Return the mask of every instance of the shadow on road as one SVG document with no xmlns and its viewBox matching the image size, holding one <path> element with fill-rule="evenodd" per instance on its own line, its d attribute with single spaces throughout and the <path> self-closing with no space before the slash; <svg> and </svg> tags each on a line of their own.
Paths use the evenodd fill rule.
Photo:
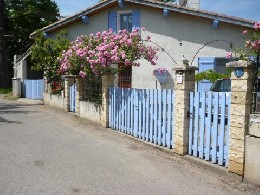
<svg viewBox="0 0 260 195">
<path fill-rule="evenodd" d="M 25 110 L 22 108 L 25 108 L 33 105 L 26 105 L 10 103 L 1 103 L 0 101 L 0 124 L 3 123 L 8 123 L 21 124 L 23 123 L 19 121 L 15 121 L 9 120 L 3 117 L 6 114 L 22 114 L 37 113 L 37 111 L 33 111 Z M 18 110 L 21 109 L 23 109 L 23 110 Z"/>
</svg>

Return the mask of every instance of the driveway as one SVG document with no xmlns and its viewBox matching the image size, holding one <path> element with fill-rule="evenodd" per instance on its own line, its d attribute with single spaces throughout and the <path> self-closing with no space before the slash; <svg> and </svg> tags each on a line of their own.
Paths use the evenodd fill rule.
<svg viewBox="0 0 260 195">
<path fill-rule="evenodd" d="M 63 111 L 42 105 L 25 105 L 0 99 L 0 195 L 19 194 L 101 194 L 222 194 L 259 194 L 260 190 L 251 185 L 242 183 L 236 180 L 223 177 L 198 167 L 185 160 L 180 156 L 164 152 L 106 128 L 91 122 L 77 118 Z"/>
</svg>

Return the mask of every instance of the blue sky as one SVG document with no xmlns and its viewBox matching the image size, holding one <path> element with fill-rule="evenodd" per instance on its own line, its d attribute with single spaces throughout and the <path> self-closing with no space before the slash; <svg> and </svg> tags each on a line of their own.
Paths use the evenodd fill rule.
<svg viewBox="0 0 260 195">
<path fill-rule="evenodd" d="M 200 0 L 201 4 L 201 9 L 208 10 L 228 15 L 233 16 L 241 17 L 254 20 L 256 21 L 260 21 L 260 0 Z M 75 1 L 67 0 L 55 0 L 56 4 L 57 3 L 60 10 L 60 14 L 63 16 L 72 15 L 98 2 L 98 0 L 79 0 Z"/>
</svg>

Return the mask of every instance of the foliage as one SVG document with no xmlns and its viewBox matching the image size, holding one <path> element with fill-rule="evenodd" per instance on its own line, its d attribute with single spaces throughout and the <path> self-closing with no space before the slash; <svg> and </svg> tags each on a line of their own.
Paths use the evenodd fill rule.
<svg viewBox="0 0 260 195">
<path fill-rule="evenodd" d="M 55 93 L 61 90 L 62 89 L 61 78 L 61 73 L 59 70 L 60 65 L 57 59 L 62 53 L 62 51 L 68 49 L 69 43 L 70 43 L 68 39 L 67 38 L 67 33 L 63 31 L 62 31 L 58 34 L 56 39 L 45 38 L 42 33 L 36 33 L 38 34 L 36 38 L 35 39 L 35 44 L 32 46 L 31 51 L 31 55 L 33 64 L 33 68 L 36 70 L 43 70 L 47 81 L 50 85 L 53 93 Z"/>
<path fill-rule="evenodd" d="M 57 5 L 54 1 L 50 0 L 4 0 L 5 4 L 6 26 L 6 31 L 8 35 L 12 35 L 13 39 L 8 40 L 9 52 L 11 55 L 11 57 L 18 52 L 20 55 L 24 52 L 32 45 L 33 41 L 28 36 L 34 31 L 48 25 L 58 20 L 59 12 Z"/>
<path fill-rule="evenodd" d="M 238 57 L 243 60 L 250 60 L 254 59 L 257 55 L 260 55 L 260 21 L 255 23 L 254 28 L 253 30 L 244 30 L 243 32 L 244 38 L 243 38 L 245 46 L 243 47 L 245 48 L 239 48 L 235 50 L 235 56 Z M 232 58 L 232 52 L 228 52 L 226 56 L 228 60 Z"/>
<path fill-rule="evenodd" d="M 227 69 L 227 72 L 225 74 L 219 73 L 215 71 L 210 69 L 210 70 L 203 71 L 199 73 L 198 72 L 195 76 L 195 80 L 197 81 L 204 80 L 210 80 L 208 81 L 213 82 L 218 79 L 225 78 L 229 78 L 231 74 L 231 70 L 229 69 Z"/>
<path fill-rule="evenodd" d="M 113 69 L 113 64 L 121 63 L 125 66 L 140 66 L 140 63 L 136 62 L 139 59 L 143 58 L 149 61 L 152 65 L 156 65 L 157 56 L 156 55 L 158 49 L 148 45 L 149 46 L 145 45 L 141 38 L 141 33 L 138 29 L 134 29 L 130 34 L 127 30 L 121 30 L 117 33 L 113 33 L 112 29 L 102 32 L 97 32 L 96 35 L 90 34 L 89 36 L 85 35 L 78 37 L 76 41 L 72 42 L 68 50 L 63 52 L 63 53 L 59 60 L 61 64 L 61 68 L 60 68 L 63 73 L 78 74 L 84 79 L 88 74 L 105 75 Z M 150 37 L 147 37 L 147 40 L 150 40 Z"/>
</svg>

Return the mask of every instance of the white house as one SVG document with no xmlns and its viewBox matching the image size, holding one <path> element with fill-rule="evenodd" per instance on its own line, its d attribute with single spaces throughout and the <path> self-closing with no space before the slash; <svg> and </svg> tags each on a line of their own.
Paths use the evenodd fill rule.
<svg viewBox="0 0 260 195">
<path fill-rule="evenodd" d="M 132 68 L 127 74 L 132 76 L 129 81 L 127 85 L 133 88 L 174 88 L 174 81 L 175 77 L 172 68 L 183 64 L 182 57 L 184 56 L 189 61 L 190 65 L 200 67 L 199 71 L 211 68 L 218 71 L 224 71 L 226 62 L 225 56 L 227 51 L 231 51 L 235 47 L 243 46 L 242 39 L 242 30 L 253 27 L 254 22 L 246 19 L 228 16 L 199 9 L 199 0 L 181 0 L 176 4 L 166 3 L 149 0 L 104 0 L 74 15 L 61 20 L 41 29 L 49 38 L 54 38 L 60 30 L 67 30 L 69 40 L 75 40 L 77 36 L 84 34 L 91 34 L 111 28 L 115 31 L 125 28 L 129 30 L 138 27 L 145 27 L 146 30 L 143 36 L 150 36 L 154 45 L 160 48 L 158 61 L 156 67 L 151 65 L 144 60 L 141 60 L 141 66 Z M 153 74 L 153 70 L 157 67 L 167 68 L 169 72 L 167 82 L 161 85 Z M 32 38 L 36 32 L 31 34 Z"/>
</svg>

